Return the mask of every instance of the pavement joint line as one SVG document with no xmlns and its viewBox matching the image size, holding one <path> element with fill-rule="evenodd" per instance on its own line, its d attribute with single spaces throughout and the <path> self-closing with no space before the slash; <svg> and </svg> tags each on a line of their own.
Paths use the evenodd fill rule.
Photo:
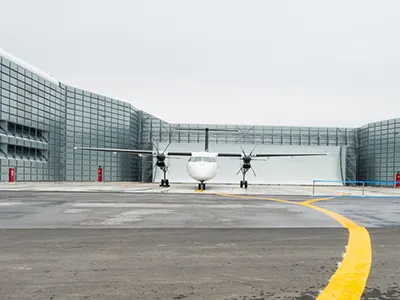
<svg viewBox="0 0 400 300">
<path fill-rule="evenodd" d="M 365 288 L 371 267 L 372 259 L 372 253 L 370 236 L 366 228 L 360 226 L 341 215 L 331 211 L 311 204 L 313 202 L 335 199 L 335 197 L 311 199 L 301 202 L 297 202 L 274 198 L 256 197 L 250 197 L 217 193 L 217 195 L 227 197 L 246 198 L 275 201 L 275 202 L 288 203 L 302 206 L 319 211 L 333 218 L 349 231 L 348 243 L 345 247 L 346 251 L 342 254 L 343 260 L 337 264 L 338 268 L 329 280 L 327 286 L 321 291 L 316 300 L 359 300 Z"/>
</svg>

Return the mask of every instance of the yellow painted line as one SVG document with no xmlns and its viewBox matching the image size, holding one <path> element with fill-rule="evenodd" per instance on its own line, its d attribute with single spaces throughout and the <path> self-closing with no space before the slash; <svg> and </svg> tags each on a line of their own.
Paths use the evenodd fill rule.
<svg viewBox="0 0 400 300">
<path fill-rule="evenodd" d="M 320 198 L 312 199 L 305 201 L 304 201 L 299 204 L 313 203 L 319 201 L 324 201 L 329 200 L 335 198 L 333 197 L 327 197 L 323 198 Z"/>
<path fill-rule="evenodd" d="M 321 212 L 333 218 L 349 231 L 349 235 L 347 249 L 344 258 L 339 267 L 331 278 L 329 283 L 319 296 L 318 295 L 317 300 L 337 299 L 338 300 L 344 299 L 353 300 L 360 299 L 364 290 L 370 271 L 372 260 L 372 253 L 370 237 L 368 232 L 365 228 L 358 225 L 352 221 L 338 214 L 323 208 L 318 207 L 308 203 L 301 203 L 301 205 L 308 207 Z"/>
<path fill-rule="evenodd" d="M 253 196 L 247 196 L 237 195 L 229 194 L 219 193 L 215 193 L 218 195 L 226 197 L 238 198 L 247 199 L 254 199 L 263 200 L 267 200 L 284 203 L 294 203 L 294 202 L 286 200 L 274 198 L 269 198 Z"/>
<path fill-rule="evenodd" d="M 347 247 L 344 257 L 338 268 L 331 278 L 328 284 L 316 299 L 319 300 L 359 300 L 364 290 L 370 271 L 372 260 L 372 253 L 370 237 L 367 229 L 358 225 L 352 221 L 336 213 L 320 207 L 310 204 L 314 202 L 332 199 L 335 197 L 311 199 L 303 202 L 297 202 L 273 198 L 254 197 L 225 194 L 219 194 L 217 195 L 228 197 L 245 198 L 271 200 L 278 202 L 289 203 L 299 205 L 319 211 L 333 218 L 343 226 L 348 229 L 349 235 Z"/>
</svg>

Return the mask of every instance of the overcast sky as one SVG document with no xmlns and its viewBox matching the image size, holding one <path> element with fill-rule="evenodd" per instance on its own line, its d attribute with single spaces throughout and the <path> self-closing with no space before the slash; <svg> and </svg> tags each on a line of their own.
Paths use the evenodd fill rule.
<svg viewBox="0 0 400 300">
<path fill-rule="evenodd" d="M 378 120 L 400 117 L 400 1 L 323 1 L 319 0 L 267 1 L 227 1 L 212 0 L 193 1 L 73 0 L 0 0 L 0 47 L 55 77 L 61 82 L 129 102 L 135 106 L 170 122 L 273 125 L 358 126 Z"/>
</svg>

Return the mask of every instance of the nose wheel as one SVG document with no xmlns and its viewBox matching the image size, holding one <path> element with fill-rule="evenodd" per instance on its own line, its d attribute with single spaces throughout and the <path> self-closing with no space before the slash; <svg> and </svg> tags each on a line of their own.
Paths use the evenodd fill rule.
<svg viewBox="0 0 400 300">
<path fill-rule="evenodd" d="M 244 188 L 247 189 L 248 185 L 248 183 L 245 179 L 245 181 L 241 180 L 240 183 L 240 188 Z"/>
<path fill-rule="evenodd" d="M 198 190 L 206 190 L 206 184 L 203 182 L 202 182 L 198 184 Z"/>
</svg>

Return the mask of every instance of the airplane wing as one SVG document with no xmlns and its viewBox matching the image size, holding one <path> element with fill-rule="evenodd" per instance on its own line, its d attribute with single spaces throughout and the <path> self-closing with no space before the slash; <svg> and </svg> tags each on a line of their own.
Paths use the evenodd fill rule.
<svg viewBox="0 0 400 300">
<path fill-rule="evenodd" d="M 266 154 L 260 153 L 262 154 L 252 154 L 251 156 L 252 158 L 261 157 L 284 157 L 303 156 L 324 156 L 329 154 L 327 153 L 282 153 L 276 154 L 272 153 Z M 244 156 L 240 153 L 218 153 L 218 156 L 221 157 L 241 157 Z"/>
<path fill-rule="evenodd" d="M 124 149 L 106 148 L 100 148 L 82 147 L 74 147 L 75 150 L 90 150 L 95 151 L 114 152 L 119 152 L 133 154 L 149 155 L 153 155 L 155 153 L 151 150 L 142 150 L 128 149 Z"/>
<path fill-rule="evenodd" d="M 88 150 L 97 151 L 114 152 L 118 152 L 132 154 L 145 155 L 152 156 L 152 155 L 156 156 L 157 152 L 151 150 L 147 150 L 127 149 L 105 148 L 101 148 L 81 147 L 74 147 L 75 150 Z M 166 156 L 191 156 L 192 152 L 168 152 L 167 151 Z"/>
<path fill-rule="evenodd" d="M 119 152 L 132 154 L 147 155 L 149 156 L 156 155 L 158 153 L 151 150 L 123 149 L 111 148 L 101 148 L 79 147 L 75 147 L 76 150 L 89 150 L 96 151 L 115 152 Z M 321 156 L 328 155 L 328 153 L 281 153 L 277 154 L 271 153 L 266 154 L 260 153 L 258 154 L 251 154 L 251 158 L 264 157 L 282 157 L 305 156 Z M 165 152 L 166 156 L 191 156 L 193 152 Z M 221 152 L 223 153 L 218 153 L 217 157 L 237 157 L 239 158 L 243 156 L 242 153 L 229 153 Z"/>
<path fill-rule="evenodd" d="M 192 154 L 192 152 L 167 152 L 167 156 L 191 156 Z"/>
<path fill-rule="evenodd" d="M 303 156 L 324 156 L 329 154 L 327 153 L 281 153 L 279 154 L 256 154 L 253 156 L 258 157 L 282 157 Z"/>
</svg>

